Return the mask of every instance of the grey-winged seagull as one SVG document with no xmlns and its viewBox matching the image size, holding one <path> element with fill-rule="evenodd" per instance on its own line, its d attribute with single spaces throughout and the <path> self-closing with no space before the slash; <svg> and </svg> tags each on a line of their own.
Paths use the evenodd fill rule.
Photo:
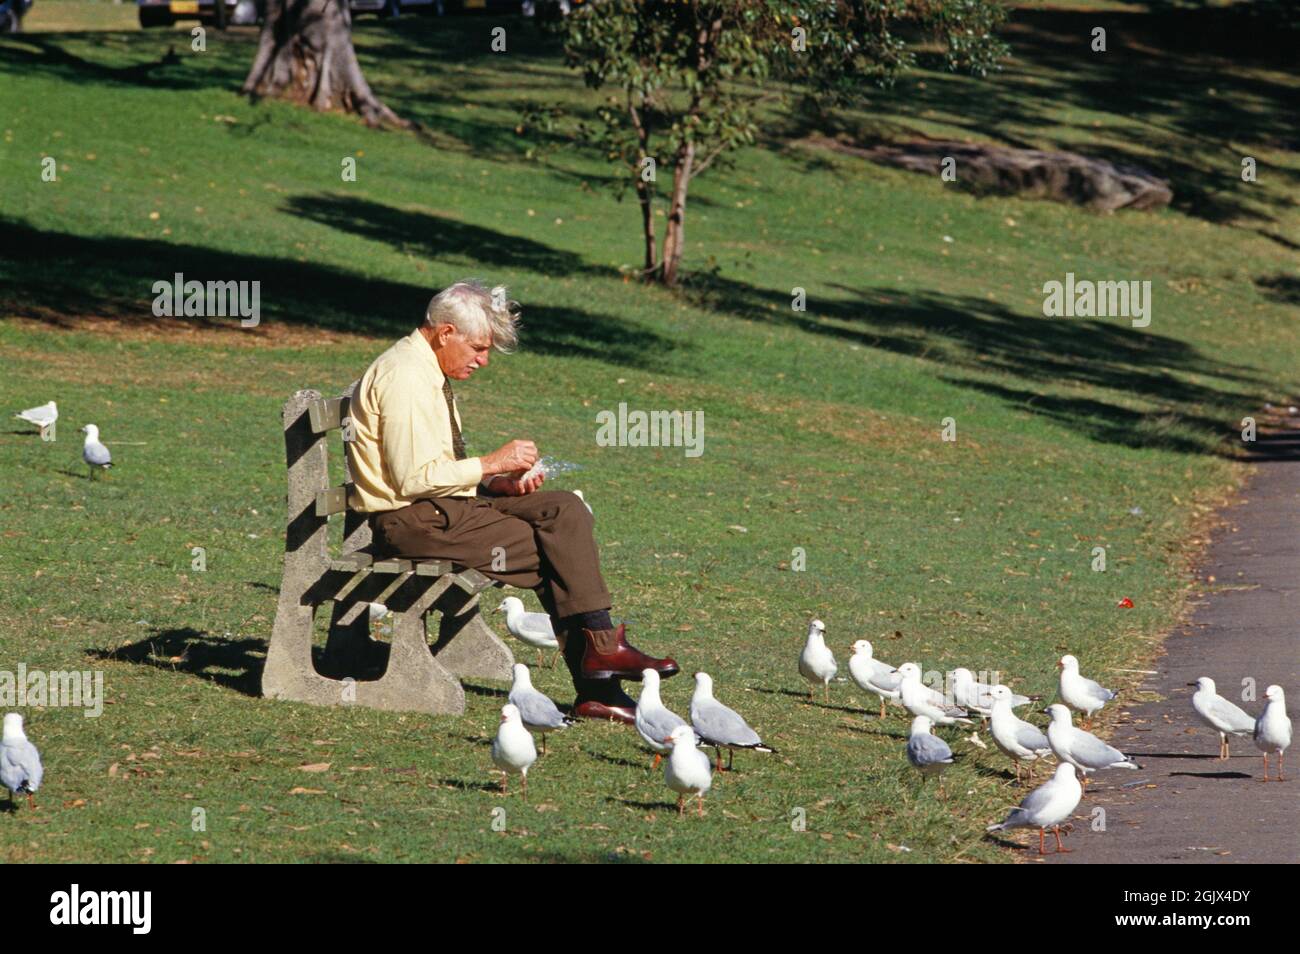
<svg viewBox="0 0 1300 954">
<path fill-rule="evenodd" d="M 507 630 L 517 639 L 538 650 L 539 667 L 544 659 L 544 650 L 558 650 L 559 646 L 550 617 L 547 613 L 526 612 L 523 602 L 517 597 L 507 595 L 501 603 L 497 611 L 505 613 Z"/>
<path fill-rule="evenodd" d="M 708 756 L 697 748 L 695 734 L 691 727 L 683 724 L 664 737 L 663 743 L 672 747 L 665 762 L 664 775 L 667 786 L 679 795 L 677 804 L 680 817 L 684 812 L 684 801 L 690 794 L 698 797 L 698 815 L 703 816 L 703 796 L 711 786 L 711 764 Z"/>
<path fill-rule="evenodd" d="M 83 459 L 87 464 L 90 470 L 90 475 L 93 480 L 98 469 L 106 470 L 113 466 L 111 455 L 107 448 L 99 439 L 99 428 L 93 424 L 87 424 L 80 430 L 86 434 L 83 446 Z"/>
<path fill-rule="evenodd" d="M 642 672 L 642 688 L 636 707 L 634 725 L 642 740 L 656 753 L 650 770 L 657 768 L 662 756 L 671 753 L 671 744 L 665 741 L 676 728 L 687 725 L 686 721 L 665 707 L 661 700 L 659 689 L 660 677 L 658 671 L 647 668 Z"/>
<path fill-rule="evenodd" d="M 58 409 L 55 401 L 51 401 L 44 405 L 27 409 L 13 415 L 14 417 L 39 427 L 41 439 L 46 439 L 47 432 L 54 425 L 58 418 Z"/>
<path fill-rule="evenodd" d="M 1069 852 L 1061 843 L 1060 824 L 1068 819 L 1077 807 L 1082 797 L 1083 789 L 1075 773 L 1075 767 L 1067 761 L 1058 765 L 1052 778 L 1028 794 L 1017 807 L 1012 809 L 1003 822 L 988 826 L 986 830 L 990 832 L 1022 827 L 1038 828 L 1040 833 L 1039 855 L 1045 854 L 1045 830 L 1050 827 L 1054 830 L 1058 852 Z"/>
<path fill-rule="evenodd" d="M 1192 708 L 1201 721 L 1219 733 L 1220 737 L 1219 760 L 1226 760 L 1230 757 L 1228 735 L 1251 736 L 1254 732 L 1256 720 L 1233 703 L 1217 694 L 1215 681 L 1208 677 L 1199 677 L 1196 682 L 1188 685 L 1195 685 L 1198 691 L 1192 695 Z"/>
<path fill-rule="evenodd" d="M 695 675 L 695 689 L 691 700 L 689 712 L 693 728 L 703 743 L 715 749 L 718 771 L 722 771 L 721 752 L 724 748 L 728 750 L 727 770 L 731 771 L 734 749 L 745 749 L 772 754 L 774 749 L 764 743 L 759 735 L 738 713 L 716 700 L 712 692 L 713 681 L 708 674 L 701 672 Z"/>
<path fill-rule="evenodd" d="M 1052 717 L 1047 730 L 1047 736 L 1054 754 L 1060 759 L 1074 765 L 1083 776 L 1083 783 L 1086 787 L 1087 775 L 1092 772 L 1110 768 L 1141 769 L 1140 765 L 1131 758 L 1090 733 L 1072 725 L 1069 709 L 1064 705 L 1058 703 L 1050 706 L 1044 711 Z"/>
<path fill-rule="evenodd" d="M 513 679 L 507 700 L 519 710 L 521 721 L 528 730 L 539 734 L 542 740 L 541 754 L 546 754 L 546 737 L 548 733 L 566 728 L 575 722 L 564 716 L 552 700 L 532 685 L 528 666 L 517 662 L 512 668 Z"/>
<path fill-rule="evenodd" d="M 527 772 L 538 757 L 533 737 L 522 722 L 518 708 L 511 703 L 502 707 L 499 727 L 491 748 L 491 756 L 494 763 L 503 773 L 501 786 L 502 794 L 506 794 L 508 777 L 513 774 L 521 775 L 523 796 L 527 801 Z"/>
<path fill-rule="evenodd" d="M 1090 728 L 1092 715 L 1103 708 L 1106 703 L 1116 698 L 1118 693 L 1103 687 L 1095 681 L 1084 677 L 1080 674 L 1078 659 L 1072 655 L 1067 654 L 1062 656 L 1058 664 L 1060 670 L 1059 693 L 1062 702 L 1085 715 L 1084 729 Z"/>
<path fill-rule="evenodd" d="M 43 777 L 43 767 L 38 750 L 28 739 L 24 731 L 22 715 L 8 712 L 3 719 L 3 732 L 0 738 L 0 782 L 9 790 L 11 803 L 15 794 L 27 796 L 29 807 L 35 808 L 33 797 L 40 787 Z"/>
<path fill-rule="evenodd" d="M 1278 781 L 1284 781 L 1283 768 L 1284 754 L 1292 740 L 1292 723 L 1286 712 L 1284 691 L 1279 685 L 1271 685 L 1265 690 L 1266 707 L 1256 721 L 1254 733 L 1255 745 L 1263 752 L 1264 764 L 1264 781 L 1268 782 L 1268 757 L 1270 752 L 1276 752 L 1278 759 Z"/>
<path fill-rule="evenodd" d="M 955 723 L 972 724 L 963 708 L 949 703 L 943 694 L 923 684 L 921 680 L 921 669 L 914 663 L 908 662 L 901 665 L 898 669 L 901 679 L 899 688 L 901 704 L 914 716 L 926 716 L 933 724 L 944 725 L 951 725 Z"/>
<path fill-rule="evenodd" d="M 990 731 L 996 745 L 1001 751 L 1013 760 L 1016 766 L 1017 782 L 1021 777 L 1021 762 L 1028 762 L 1031 779 L 1036 761 L 1051 754 L 1052 750 L 1046 734 L 1036 726 L 1018 717 L 1012 709 L 1013 694 L 1008 687 L 999 685 L 993 687 L 991 694 Z"/>
<path fill-rule="evenodd" d="M 942 772 L 953 763 L 953 754 L 947 743 L 932 733 L 932 722 L 927 716 L 916 716 L 912 721 L 906 750 L 908 761 L 921 772 L 923 778 L 929 775 L 939 775 L 939 794 L 943 796 Z"/>
<path fill-rule="evenodd" d="M 852 644 L 853 655 L 849 659 L 850 675 L 858 686 L 877 695 L 880 700 L 880 719 L 885 717 L 886 700 L 898 702 L 901 676 L 895 668 L 873 657 L 873 646 L 869 640 L 859 639 Z"/>
<path fill-rule="evenodd" d="M 816 685 L 821 685 L 824 690 L 825 701 L 829 702 L 829 682 L 836 676 L 837 668 L 833 655 L 825 643 L 825 624 L 819 619 L 813 619 L 809 625 L 805 644 L 799 658 L 799 672 L 811 685 L 810 700 L 814 698 Z"/>
</svg>

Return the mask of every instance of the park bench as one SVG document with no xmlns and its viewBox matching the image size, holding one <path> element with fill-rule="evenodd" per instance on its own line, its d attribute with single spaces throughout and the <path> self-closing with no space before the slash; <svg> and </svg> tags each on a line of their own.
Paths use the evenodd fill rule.
<svg viewBox="0 0 1300 954">
<path fill-rule="evenodd" d="M 299 390 L 283 407 L 288 493 L 283 578 L 262 681 L 263 696 L 327 705 L 353 704 L 388 710 L 447 714 L 464 712 L 462 677 L 509 681 L 514 656 L 488 626 L 479 611 L 479 593 L 495 583 L 478 571 L 437 560 L 377 559 L 371 552 L 371 532 L 366 515 L 348 508 L 348 483 L 331 485 L 328 446 L 330 434 L 337 430 L 345 441 L 350 433 L 349 404 L 356 382 L 339 398 L 326 399 L 316 390 Z M 394 615 L 390 646 L 373 638 L 370 629 L 369 604 L 382 601 Z M 317 611 L 327 602 L 332 604 L 328 634 L 318 662 L 312 657 Z M 331 516 L 343 514 L 341 546 L 330 547 Z M 430 645 L 430 622 L 436 618 L 438 635 Z M 342 471 L 349 478 L 345 453 Z"/>
</svg>

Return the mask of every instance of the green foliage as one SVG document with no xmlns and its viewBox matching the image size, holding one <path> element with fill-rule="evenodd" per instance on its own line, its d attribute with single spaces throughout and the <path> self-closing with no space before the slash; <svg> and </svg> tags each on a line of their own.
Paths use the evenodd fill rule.
<svg viewBox="0 0 1300 954">
<path fill-rule="evenodd" d="M 757 139 L 760 111 L 773 105 L 787 106 L 794 88 L 814 95 L 823 107 L 857 104 L 870 86 L 890 86 L 901 72 L 917 65 L 917 40 L 931 38 L 941 45 L 947 68 L 985 75 L 1007 51 L 991 32 L 1006 16 L 1001 6 L 982 0 L 712 0 L 613 0 L 585 6 L 553 27 L 561 34 L 567 66 L 581 71 L 587 87 L 607 93 L 578 124 L 573 141 L 596 147 L 607 160 L 630 171 L 608 182 L 621 199 L 633 184 L 643 204 L 654 203 L 656 182 L 643 176 L 647 157 L 686 181 L 676 182 L 668 241 L 684 206 L 688 181 Z M 525 110 L 526 124 L 553 133 L 565 111 L 557 106 Z M 649 244 L 653 249 L 653 215 L 643 218 Z"/>
</svg>

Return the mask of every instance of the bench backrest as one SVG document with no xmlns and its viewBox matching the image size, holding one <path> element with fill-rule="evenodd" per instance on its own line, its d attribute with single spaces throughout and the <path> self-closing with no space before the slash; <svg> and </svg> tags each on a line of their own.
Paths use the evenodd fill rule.
<svg viewBox="0 0 1300 954">
<path fill-rule="evenodd" d="M 371 542 L 370 526 L 365 515 L 348 508 L 348 491 L 351 477 L 345 452 L 343 460 L 345 484 L 331 485 L 328 448 L 331 431 L 339 431 L 344 441 L 350 432 L 348 410 L 353 393 L 359 382 L 354 381 L 339 398 L 325 398 L 316 390 L 297 391 L 284 407 L 283 416 L 288 486 L 288 522 L 286 534 L 286 552 L 306 551 L 304 556 L 325 566 L 329 562 L 328 521 L 333 514 L 344 513 L 342 553 L 368 552 Z"/>
</svg>

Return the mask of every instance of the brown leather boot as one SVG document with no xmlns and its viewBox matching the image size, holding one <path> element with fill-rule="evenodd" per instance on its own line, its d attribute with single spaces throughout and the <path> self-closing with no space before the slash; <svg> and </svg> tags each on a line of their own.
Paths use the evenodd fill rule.
<svg viewBox="0 0 1300 954">
<path fill-rule="evenodd" d="M 581 674 L 586 679 L 628 679 L 641 681 L 643 669 L 655 669 L 664 679 L 679 672 L 679 668 L 673 659 L 667 657 L 660 659 L 650 657 L 629 645 L 624 638 L 624 625 L 620 624 L 616 629 L 595 631 L 582 629 L 586 644 L 581 663 Z"/>
</svg>

